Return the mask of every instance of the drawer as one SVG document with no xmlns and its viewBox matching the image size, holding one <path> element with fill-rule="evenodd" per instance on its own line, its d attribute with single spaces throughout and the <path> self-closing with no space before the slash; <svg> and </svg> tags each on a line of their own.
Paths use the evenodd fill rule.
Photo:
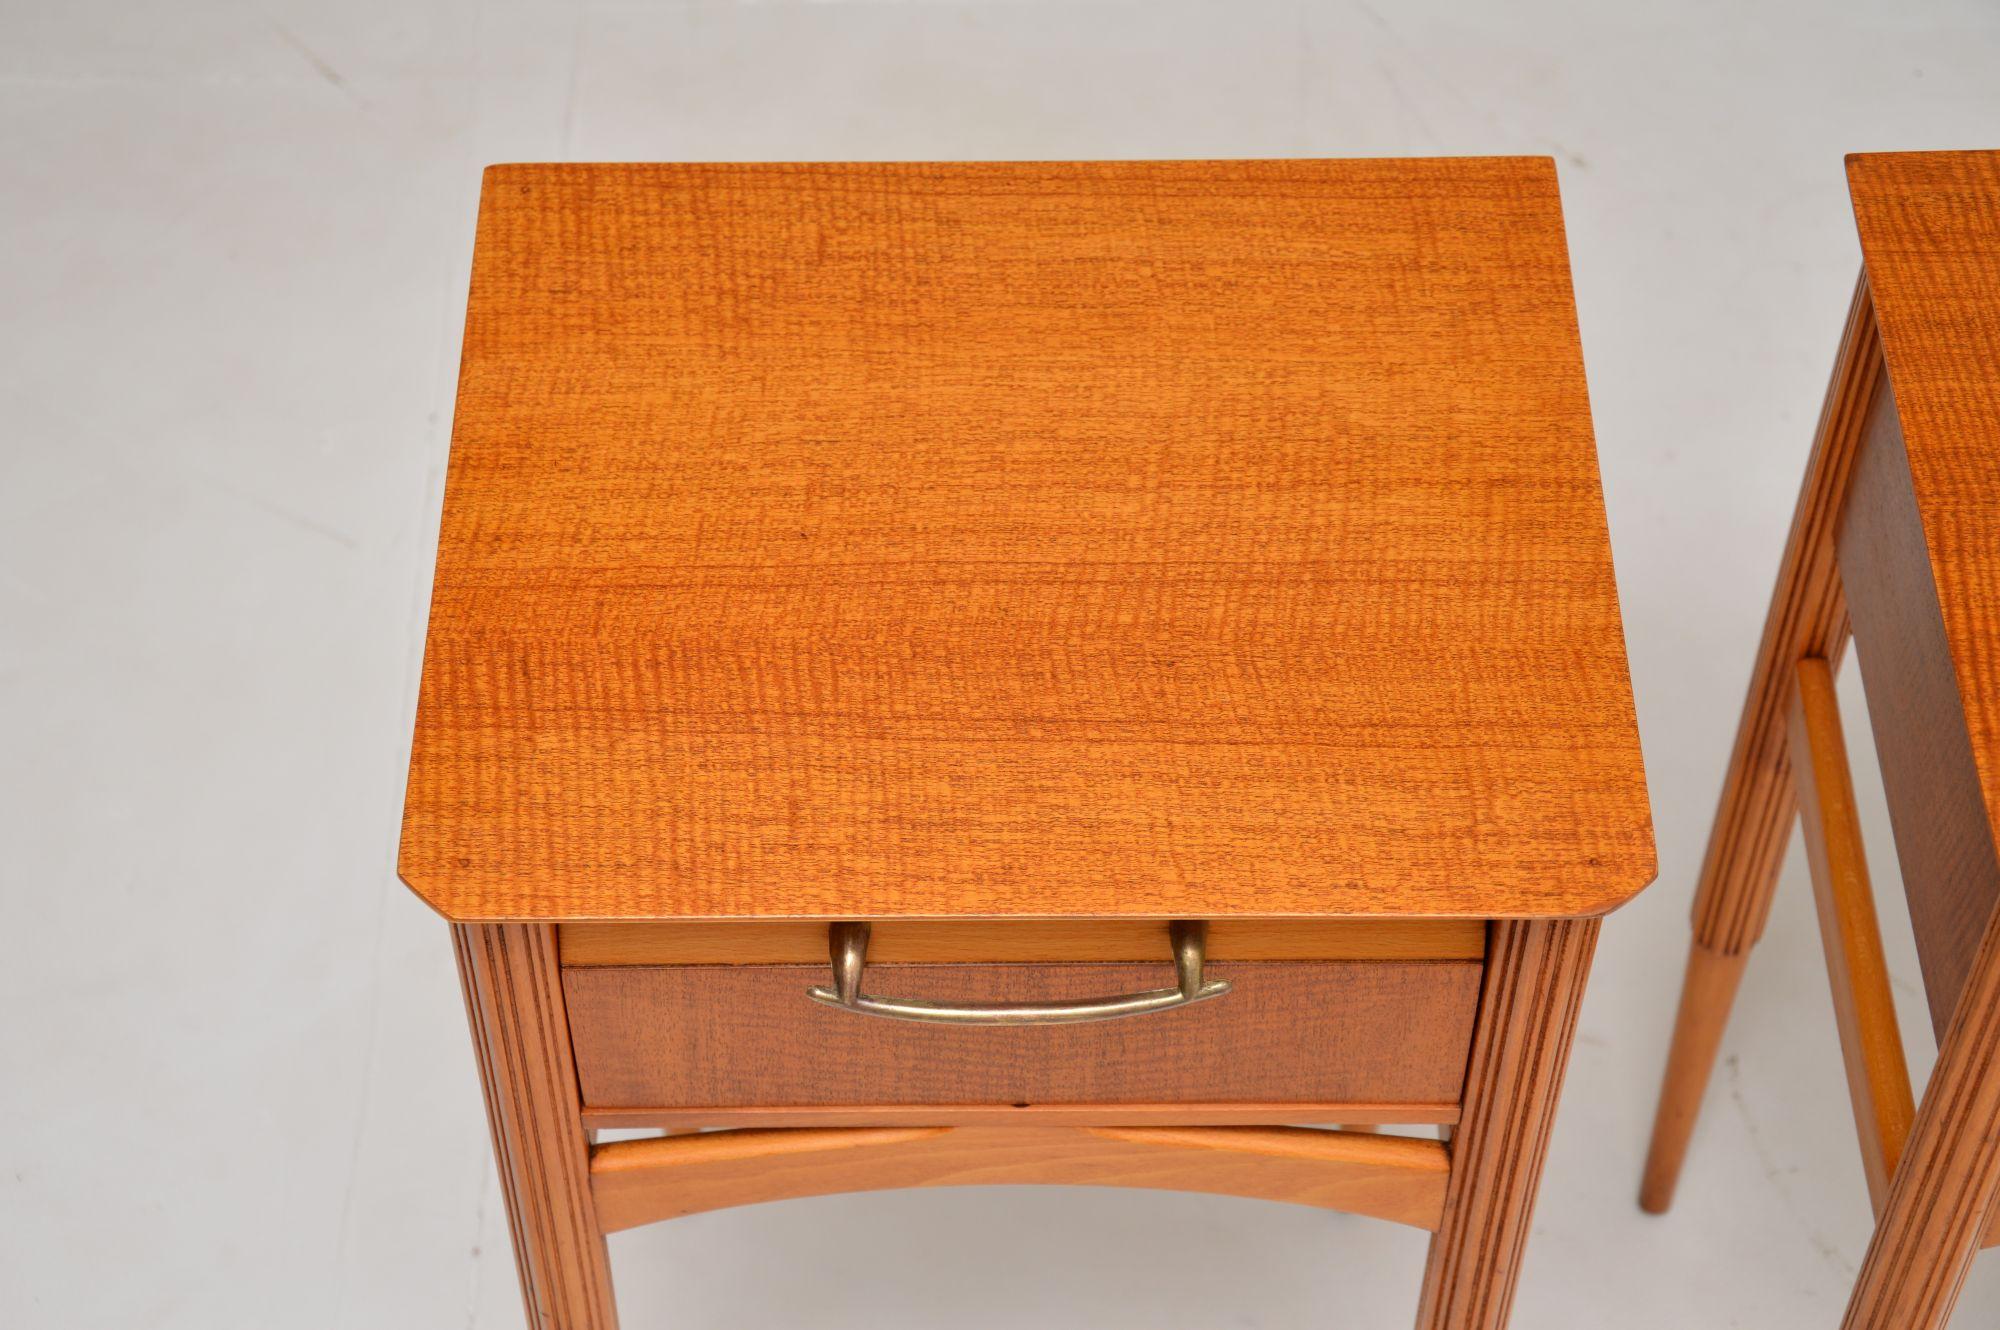
<svg viewBox="0 0 2000 1330">
<path fill-rule="evenodd" d="M 1229 981 L 1232 991 L 1206 1002 L 1112 1020 L 1062 1025 L 964 1027 L 883 1019 L 812 1002 L 806 989 L 829 982 L 828 964 L 604 964 L 646 951 L 637 935 L 623 950 L 606 944 L 605 926 L 594 925 L 596 944 L 565 938 L 563 984 L 583 1102 L 599 1122 L 715 1112 L 947 1107 L 1254 1106 L 1311 1118 L 1349 1108 L 1351 1120 L 1449 1121 L 1461 1093 L 1483 966 L 1459 940 L 1445 948 L 1373 939 L 1358 949 L 1388 958 L 1276 960 L 1220 958 L 1256 946 L 1212 947 L 1208 977 Z M 1162 961 L 871 963 L 866 969 L 868 991 L 938 1001 L 1052 1003 L 1171 986 L 1174 967 Z M 924 947 L 882 947 L 889 957 Z"/>
</svg>

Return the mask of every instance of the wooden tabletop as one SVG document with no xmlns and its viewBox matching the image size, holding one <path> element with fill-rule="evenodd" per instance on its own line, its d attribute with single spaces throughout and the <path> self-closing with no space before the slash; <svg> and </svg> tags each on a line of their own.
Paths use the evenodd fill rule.
<svg viewBox="0 0 2000 1330">
<path fill-rule="evenodd" d="M 2000 151 L 1864 154 L 1848 158 L 1849 183 L 1874 308 L 1946 639 L 1990 828 L 2000 841 Z"/>
<path fill-rule="evenodd" d="M 503 166 L 485 180 L 400 863 L 407 883 L 455 919 L 1449 915 L 1550 917 L 1607 911 L 1653 877 L 1651 832 L 1552 163 L 1540 158 L 1165 163 Z"/>
</svg>

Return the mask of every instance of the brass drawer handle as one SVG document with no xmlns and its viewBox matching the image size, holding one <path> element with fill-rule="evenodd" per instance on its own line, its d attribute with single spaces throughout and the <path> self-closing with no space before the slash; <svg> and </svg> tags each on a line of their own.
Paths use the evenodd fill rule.
<svg viewBox="0 0 2000 1330">
<path fill-rule="evenodd" d="M 869 995 L 860 991 L 871 925 L 865 922 L 841 922 L 830 925 L 828 940 L 836 985 L 808 988 L 808 996 L 819 1003 L 865 1014 L 906 1021 L 993 1026 L 1043 1025 L 1095 1021 L 1170 1009 L 1220 996 L 1231 989 L 1227 981 L 1203 980 L 1206 924 L 1200 921 L 1174 921 L 1169 927 L 1178 983 L 1176 987 L 1062 1003 L 953 1003 Z"/>
</svg>

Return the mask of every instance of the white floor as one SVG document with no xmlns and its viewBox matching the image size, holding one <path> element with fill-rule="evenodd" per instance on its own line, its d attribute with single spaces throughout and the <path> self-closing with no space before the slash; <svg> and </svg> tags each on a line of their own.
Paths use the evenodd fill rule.
<svg viewBox="0 0 2000 1330">
<path fill-rule="evenodd" d="M 444 930 L 392 875 L 479 167 L 493 160 L 1552 153 L 1559 161 L 1659 835 L 1661 882 L 1606 928 L 1516 1311 L 1519 1327 L 1833 1326 L 1871 1225 L 1801 866 L 1790 864 L 1671 1217 L 1642 1217 L 1632 1199 L 1681 960 L 1692 880 L 1857 259 L 1841 171 L 1843 151 L 2000 144 L 2000 10 L 1992 5 L 1454 5 L 903 3 L 634 4 L 197 2 L 0 4 L 0 987 L 0 1323 L 12 1327 L 512 1327 L 522 1319 Z M 1298 1208 L 1158 1194 L 1032 1189 L 825 1199 L 692 1218 L 612 1240 L 627 1327 L 1377 1327 L 1407 1323 L 1423 1250 L 1420 1234 Z M 1931 1057 L 1906 924 L 1889 912 L 1914 1056 Z M 1958 1325 L 2000 1319 L 2000 1261 L 1988 1258 L 1967 1286 Z M 1884 903 L 1897 900 L 1886 821 L 1869 795 Z"/>
</svg>

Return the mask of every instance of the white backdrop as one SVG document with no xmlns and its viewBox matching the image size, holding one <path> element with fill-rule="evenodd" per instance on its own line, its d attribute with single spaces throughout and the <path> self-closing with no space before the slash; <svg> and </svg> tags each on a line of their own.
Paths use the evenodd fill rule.
<svg viewBox="0 0 2000 1330">
<path fill-rule="evenodd" d="M 1606 927 L 1516 1312 L 1519 1327 L 1834 1325 L 1871 1227 L 1804 876 L 1794 851 L 1671 1217 L 1644 1218 L 1632 1202 L 1686 937 L 1685 913 L 1752 652 L 1858 260 L 1840 164 L 1846 150 L 2000 146 L 2000 9 L 1991 4 L 1596 4 L 788 3 L 24 3 L 0 0 L 0 922 L 0 1322 L 19 1327 L 515 1327 L 522 1317 L 444 929 L 394 881 L 393 859 L 480 166 L 503 159 L 1065 158 L 1546 152 L 1558 159 L 1659 838 L 1661 882 Z M 1422 1235 L 1300 1208 L 1164 1194 L 1024 1189 L 831 1198 L 698 1217 L 613 1239 L 627 1327 L 1376 1327 L 1409 1321 Z M 1906 924 L 1887 912 L 1912 1057 L 1932 1056 Z M 2000 1317 L 2000 1259 L 1976 1269 L 1958 1324 Z M 1885 818 L 1864 788 L 1884 905 L 1899 899 Z"/>
</svg>

